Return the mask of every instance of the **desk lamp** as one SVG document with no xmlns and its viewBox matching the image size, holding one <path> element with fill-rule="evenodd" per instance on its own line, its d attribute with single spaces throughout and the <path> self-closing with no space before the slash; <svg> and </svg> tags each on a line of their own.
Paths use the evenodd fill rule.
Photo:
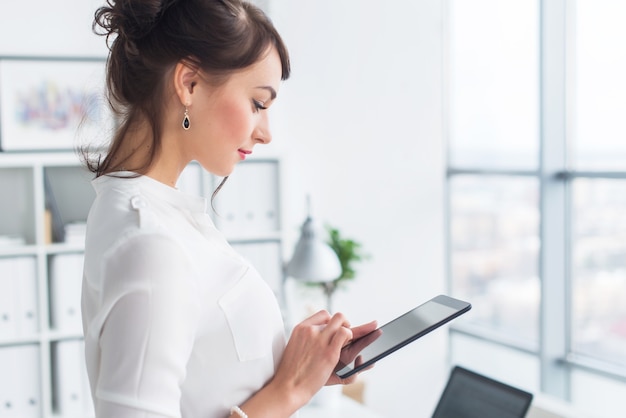
<svg viewBox="0 0 626 418">
<path fill-rule="evenodd" d="M 307 198 L 308 214 L 301 228 L 301 234 L 295 248 L 293 256 L 286 266 L 286 276 L 305 283 L 314 283 L 319 284 L 324 288 L 327 299 L 327 309 L 331 312 L 331 297 L 334 290 L 334 280 L 341 276 L 342 272 L 342 268 L 337 255 L 333 249 L 323 240 L 319 237 L 319 229 L 310 214 L 310 206 Z"/>
</svg>

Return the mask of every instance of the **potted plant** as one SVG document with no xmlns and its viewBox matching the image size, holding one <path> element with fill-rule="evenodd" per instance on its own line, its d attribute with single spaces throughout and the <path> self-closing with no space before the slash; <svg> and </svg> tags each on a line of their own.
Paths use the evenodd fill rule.
<svg viewBox="0 0 626 418">
<path fill-rule="evenodd" d="M 348 282 L 354 279 L 356 276 L 355 264 L 369 258 L 363 253 L 361 243 L 349 238 L 344 238 L 338 228 L 332 227 L 327 225 L 326 228 L 329 235 L 327 243 L 335 252 L 340 262 L 342 274 L 333 281 L 321 283 L 325 294 L 327 298 L 327 310 L 332 313 L 332 296 L 337 288 L 342 287 Z"/>
<path fill-rule="evenodd" d="M 326 228 L 328 235 L 327 243 L 334 251 L 337 255 L 341 266 L 341 275 L 333 281 L 317 283 L 314 285 L 321 285 L 327 300 L 327 310 L 332 313 L 332 296 L 337 289 L 344 286 L 349 282 L 355 279 L 356 275 L 355 265 L 360 262 L 370 257 L 363 252 L 361 243 L 349 238 L 345 238 L 338 229 L 327 225 Z M 344 388 L 342 385 L 324 387 L 315 396 L 311 402 L 314 404 L 326 406 L 331 405 L 336 405 Z"/>
</svg>

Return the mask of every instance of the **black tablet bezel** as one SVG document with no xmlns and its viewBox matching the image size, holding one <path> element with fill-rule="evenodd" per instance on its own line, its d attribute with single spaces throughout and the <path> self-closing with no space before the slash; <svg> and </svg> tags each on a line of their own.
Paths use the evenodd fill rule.
<svg viewBox="0 0 626 418">
<path fill-rule="evenodd" d="M 355 367 L 352 366 L 353 360 L 349 363 L 341 362 L 337 365 L 335 372 L 340 378 L 345 379 L 362 370 L 401 348 L 465 313 L 471 309 L 471 304 L 467 302 L 444 295 L 438 295 L 394 319 L 381 326 L 372 332 L 351 342 L 342 349 L 342 352 L 347 351 L 356 344 L 363 341 L 368 338 L 372 338 L 372 335 L 377 332 L 384 331 L 384 328 L 390 324 L 400 321 L 404 318 L 430 303 L 437 303 L 456 310 L 447 316 L 414 333 L 407 334 L 405 338 L 390 348 L 382 351 L 363 363 Z"/>
</svg>

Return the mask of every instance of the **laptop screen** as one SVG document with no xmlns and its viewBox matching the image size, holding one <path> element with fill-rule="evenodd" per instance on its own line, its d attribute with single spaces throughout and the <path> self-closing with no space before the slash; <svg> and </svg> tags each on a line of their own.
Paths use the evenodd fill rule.
<svg viewBox="0 0 626 418">
<path fill-rule="evenodd" d="M 455 365 L 450 375 L 449 379 L 432 417 L 437 418 L 483 418 L 487 417 L 510 418 L 524 418 L 532 400 L 532 394 L 478 374 Z"/>
</svg>

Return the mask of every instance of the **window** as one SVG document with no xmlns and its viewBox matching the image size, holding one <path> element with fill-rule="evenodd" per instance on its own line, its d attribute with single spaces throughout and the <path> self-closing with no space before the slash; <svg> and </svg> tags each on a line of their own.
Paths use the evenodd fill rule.
<svg viewBox="0 0 626 418">
<path fill-rule="evenodd" d="M 538 52 L 538 8 L 534 1 L 522 0 L 500 1 L 492 0 L 453 1 L 450 10 L 450 36 L 452 51 L 450 66 L 450 82 L 453 98 L 450 102 L 451 115 L 449 156 L 452 167 L 471 167 L 517 169 L 536 169 L 538 165 L 538 125 L 539 121 L 538 104 L 539 91 Z"/>
<path fill-rule="evenodd" d="M 626 39 L 626 5 L 622 2 L 606 0 L 578 0 L 575 24 L 575 50 L 574 54 L 571 123 L 573 127 L 571 134 L 572 166 L 575 175 L 572 180 L 572 223 L 571 227 L 572 247 L 572 352 L 626 366 L 626 270 L 626 147 L 626 47 L 621 40 Z"/>
<path fill-rule="evenodd" d="M 469 355 L 459 346 L 476 347 L 476 341 L 527 356 L 528 362 L 517 361 L 507 367 L 525 364 L 536 371 L 519 370 L 517 374 L 528 378 L 522 385 L 577 402 L 576 393 L 584 393 L 577 382 L 594 380 L 574 377 L 582 370 L 621 385 L 626 384 L 626 47 L 626 3 L 608 0 L 535 1 L 523 0 L 447 0 L 448 51 L 447 56 L 448 223 L 449 282 L 452 293 L 473 303 L 473 311 L 452 328 L 453 357 L 488 367 L 487 361 Z"/>
<path fill-rule="evenodd" d="M 538 3 L 526 0 L 501 1 L 497 0 L 450 1 L 449 125 L 449 161 L 450 269 L 454 293 L 473 302 L 472 322 L 515 340 L 537 345 L 539 339 L 539 183 L 538 179 L 539 155 L 539 32 Z"/>
<path fill-rule="evenodd" d="M 488 175 L 451 175 L 449 186 L 451 213 L 451 239 L 452 261 L 451 272 L 454 279 L 454 292 L 473 303 L 472 322 L 490 328 L 512 339 L 522 339 L 536 344 L 538 339 L 539 288 L 538 271 L 539 238 L 538 183 L 535 178 L 516 176 Z"/>
</svg>

